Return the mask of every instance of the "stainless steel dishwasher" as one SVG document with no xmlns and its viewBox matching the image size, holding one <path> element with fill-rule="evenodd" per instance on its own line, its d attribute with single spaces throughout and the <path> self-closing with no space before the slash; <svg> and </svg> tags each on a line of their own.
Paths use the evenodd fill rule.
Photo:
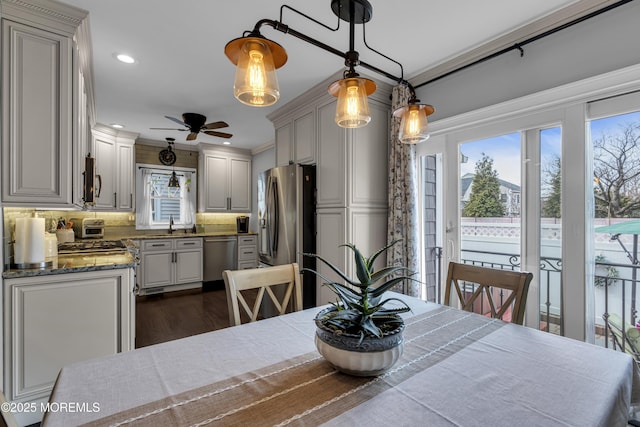
<svg viewBox="0 0 640 427">
<path fill-rule="evenodd" d="M 205 282 L 217 280 L 222 280 L 222 272 L 227 269 L 232 270 L 237 269 L 237 237 L 233 236 L 224 236 L 220 237 L 204 237 L 204 275 L 203 279 Z"/>
</svg>

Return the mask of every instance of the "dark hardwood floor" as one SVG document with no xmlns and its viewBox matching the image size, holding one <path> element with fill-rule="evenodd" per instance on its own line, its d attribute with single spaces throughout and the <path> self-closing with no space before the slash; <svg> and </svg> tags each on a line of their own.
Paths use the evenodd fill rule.
<svg viewBox="0 0 640 427">
<path fill-rule="evenodd" d="M 155 295 L 136 297 L 136 348 L 142 347 L 219 329 L 229 327 L 228 310 L 224 285 L 222 281 L 205 283 L 202 290 L 190 290 L 171 292 Z"/>
</svg>

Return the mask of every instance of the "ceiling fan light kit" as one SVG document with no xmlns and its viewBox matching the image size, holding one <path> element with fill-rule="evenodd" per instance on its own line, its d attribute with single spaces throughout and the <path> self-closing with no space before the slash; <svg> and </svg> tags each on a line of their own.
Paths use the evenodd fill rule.
<svg viewBox="0 0 640 427">
<path fill-rule="evenodd" d="M 234 87 L 234 96 L 242 103 L 253 106 L 264 106 L 273 105 L 280 96 L 275 70 L 286 64 L 287 54 L 283 47 L 277 43 L 263 37 L 260 32 L 261 25 L 267 25 L 286 34 L 292 35 L 313 45 L 343 58 L 347 69 L 343 78 L 331 84 L 328 89 L 330 94 L 338 97 L 335 120 L 338 125 L 345 128 L 356 128 L 368 124 L 371 119 L 369 111 L 367 97 L 375 92 L 376 86 L 372 80 L 360 77 L 354 70 L 354 66 L 362 66 L 400 84 L 407 84 L 411 95 L 408 105 L 394 111 L 394 116 L 402 118 L 403 127 L 399 135 L 400 142 L 411 144 L 421 142 L 428 138 L 426 117 L 436 111 L 431 105 L 419 104 L 415 97 L 415 89 L 404 79 L 402 64 L 368 46 L 365 39 L 364 44 L 372 51 L 398 65 L 401 71 L 400 77 L 394 75 L 360 60 L 358 52 L 354 48 L 355 24 L 363 24 L 363 39 L 364 37 L 364 25 L 372 18 L 372 7 L 368 0 L 331 0 L 331 9 L 338 18 L 338 28 L 332 28 L 287 5 L 281 5 L 279 20 L 263 19 L 256 23 L 254 29 L 231 41 L 225 47 L 225 54 L 233 64 L 237 66 Z M 282 12 L 286 8 L 332 31 L 338 31 L 340 19 L 349 23 L 349 51 L 343 52 L 311 37 L 294 30 L 282 22 Z"/>
<path fill-rule="evenodd" d="M 204 133 L 208 135 L 228 139 L 229 139 L 234 135 L 227 133 L 213 130 L 230 126 L 226 122 L 222 121 L 213 122 L 209 123 L 205 123 L 207 118 L 203 115 L 198 113 L 183 113 L 182 115 L 183 121 L 170 116 L 166 116 L 164 117 L 180 125 L 184 126 L 184 128 L 149 128 L 156 130 L 166 130 L 189 131 L 186 140 L 191 141 L 195 140 L 200 132 Z"/>
</svg>

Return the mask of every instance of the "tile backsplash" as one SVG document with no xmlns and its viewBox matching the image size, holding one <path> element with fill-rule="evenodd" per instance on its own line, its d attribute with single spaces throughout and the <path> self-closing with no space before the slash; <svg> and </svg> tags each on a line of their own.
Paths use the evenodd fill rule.
<svg viewBox="0 0 640 427">
<path fill-rule="evenodd" d="M 14 239 L 15 219 L 19 217 L 31 216 L 35 213 L 38 217 L 45 218 L 45 228 L 50 231 L 57 229 L 58 218 L 62 218 L 67 222 L 72 218 L 102 218 L 105 222 L 105 237 L 142 234 L 146 231 L 135 231 L 135 213 L 127 212 L 67 211 L 45 210 L 37 210 L 29 208 L 3 208 L 3 241 L 4 265 L 9 264 L 12 253 L 12 243 Z M 236 232 L 236 216 L 248 214 L 208 213 L 196 213 L 196 224 L 198 232 Z"/>
</svg>

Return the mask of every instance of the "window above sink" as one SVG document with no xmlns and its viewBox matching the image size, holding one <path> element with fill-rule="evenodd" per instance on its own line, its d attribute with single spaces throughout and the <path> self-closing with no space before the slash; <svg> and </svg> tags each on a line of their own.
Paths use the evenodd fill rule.
<svg viewBox="0 0 640 427">
<path fill-rule="evenodd" d="M 170 229 L 191 228 L 195 224 L 196 214 L 196 201 L 197 187 L 196 170 L 191 168 L 177 167 L 165 167 L 156 165 L 136 164 L 136 229 Z M 169 185 L 174 173 L 177 186 Z"/>
</svg>

